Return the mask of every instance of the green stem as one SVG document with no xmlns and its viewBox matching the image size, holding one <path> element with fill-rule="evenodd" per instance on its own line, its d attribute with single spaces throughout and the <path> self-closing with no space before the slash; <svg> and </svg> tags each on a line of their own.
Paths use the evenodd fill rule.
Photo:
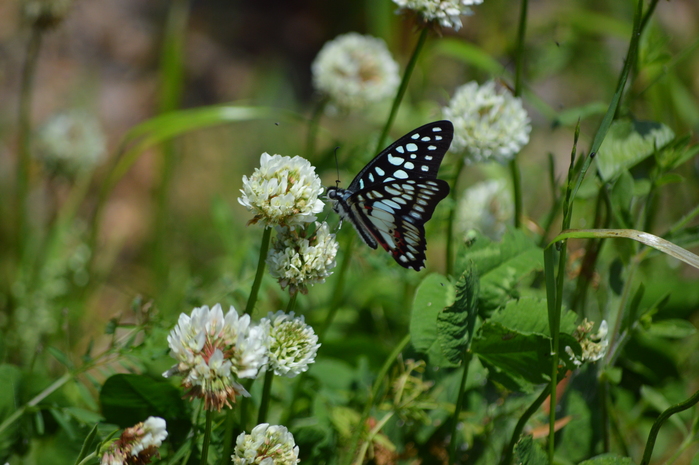
<svg viewBox="0 0 699 465">
<path fill-rule="evenodd" d="M 456 172 L 452 188 L 450 193 L 452 201 L 448 221 L 447 232 L 446 255 L 446 270 L 448 276 L 453 275 L 455 262 L 454 241 L 454 226 L 458 203 L 458 192 L 457 188 L 459 179 L 465 163 L 464 157 L 459 157 L 457 163 Z"/>
<path fill-rule="evenodd" d="M 319 121 L 329 100 L 324 96 L 316 105 L 311 118 L 308 123 L 308 129 L 306 143 L 306 149 L 305 153 L 307 159 L 312 159 L 315 153 L 315 147 L 317 139 L 317 135 L 319 126 Z"/>
<path fill-rule="evenodd" d="M 514 93 L 515 97 L 520 97 L 523 89 L 523 72 L 525 55 L 524 48 L 527 20 L 528 0 L 522 0 L 521 5 L 517 37 L 516 61 L 515 68 L 515 72 Z"/>
<path fill-rule="evenodd" d="M 96 458 L 96 452 L 93 451 L 93 452 L 89 454 L 78 463 L 77 465 L 86 465 L 94 461 L 92 460 Z"/>
<path fill-rule="evenodd" d="M 298 292 L 297 292 L 290 296 L 290 298 L 288 304 L 287 303 L 286 313 L 290 313 L 294 309 L 296 302 L 298 294 Z"/>
<path fill-rule="evenodd" d="M 21 260 L 24 254 L 27 237 L 27 200 L 29 189 L 29 174 L 31 163 L 30 145 L 31 125 L 31 110 L 34 84 L 36 71 L 43 33 L 43 29 L 36 25 L 31 28 L 31 34 L 27 45 L 25 62 L 22 70 L 19 102 L 18 125 L 18 150 L 16 195 L 17 227 L 17 256 Z"/>
<path fill-rule="evenodd" d="M 205 428 L 204 435 L 201 454 L 200 461 L 200 465 L 207 465 L 208 459 L 208 453 L 211 437 L 213 411 L 208 410 L 206 411 Z"/>
<path fill-rule="evenodd" d="M 521 226 L 522 220 L 523 205 L 521 184 L 521 173 L 516 156 L 510 161 L 509 165 L 512 178 L 514 211 L 514 225 L 518 230 Z"/>
<path fill-rule="evenodd" d="M 0 424 L 0 435 L 9 426 L 22 416 L 28 409 L 34 407 L 51 394 L 68 382 L 74 377 L 74 373 L 66 373 L 64 375 L 49 386 L 27 403 L 20 408 L 16 410 Z"/>
<path fill-rule="evenodd" d="M 420 33 L 417 44 L 407 65 L 397 93 L 392 105 L 388 120 L 387 121 L 377 142 L 375 153 L 379 153 L 384 147 L 384 142 L 391 128 L 396 116 L 398 110 L 406 91 L 413 71 L 416 65 L 418 57 L 426 41 L 428 34 L 428 28 L 423 28 Z"/>
<path fill-rule="evenodd" d="M 268 413 L 271 394 L 271 389 L 272 383 L 274 376 L 274 372 L 268 369 L 265 374 L 263 389 L 260 407 L 258 413 L 257 424 L 265 423 Z"/>
<path fill-rule="evenodd" d="M 245 309 L 245 314 L 251 315 L 257 300 L 266 263 L 266 259 L 269 247 L 272 229 L 268 227 L 265 227 L 262 238 L 257 270 L 252 288 Z"/>
<path fill-rule="evenodd" d="M 547 385 L 540 394 L 519 419 L 515 427 L 508 447 L 500 462 L 500 465 L 510 465 L 512 462 L 515 446 L 519 440 L 523 430 L 527 422 L 531 417 L 541 406 L 550 392 L 551 386 Z"/>
<path fill-rule="evenodd" d="M 464 350 L 462 358 L 463 362 L 463 371 L 461 381 L 454 412 L 451 433 L 449 452 L 449 464 L 452 465 L 456 463 L 457 439 L 457 429 L 460 413 L 463 407 L 465 393 L 465 389 L 469 366 L 472 358 L 472 354 L 466 350 Z"/>
<path fill-rule="evenodd" d="M 332 294 L 332 299 L 329 308 L 328 314 L 318 334 L 319 338 L 319 342 L 323 342 L 328 331 L 332 323 L 343 300 L 343 296 L 345 280 L 345 276 L 351 259 L 355 242 L 355 234 L 352 232 L 346 235 L 346 243 L 344 247 L 344 252 L 335 283 L 335 288 Z"/>
<path fill-rule="evenodd" d="M 374 382 L 369 398 L 366 403 L 361 417 L 352 437 L 348 453 L 343 463 L 347 465 L 351 463 L 356 451 L 363 432 L 370 414 L 373 403 L 378 396 L 384 380 L 390 368 L 395 360 L 410 341 L 410 334 L 407 334 L 396 346 L 393 351 L 389 356 L 379 372 Z"/>
<path fill-rule="evenodd" d="M 671 416 L 675 414 L 690 408 L 699 402 L 699 391 L 697 391 L 687 400 L 670 407 L 663 412 L 655 421 L 650 431 L 642 459 L 640 465 L 649 465 L 655 443 L 660 429 L 665 421 Z"/>
</svg>

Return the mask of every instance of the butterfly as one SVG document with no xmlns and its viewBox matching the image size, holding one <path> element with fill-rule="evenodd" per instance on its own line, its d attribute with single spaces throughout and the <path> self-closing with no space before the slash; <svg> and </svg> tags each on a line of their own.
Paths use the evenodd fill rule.
<svg viewBox="0 0 699 465">
<path fill-rule="evenodd" d="M 448 182 L 436 178 L 442 160 L 451 143 L 453 136 L 453 124 L 449 121 L 443 120 L 430 123 L 413 130 L 399 139 L 382 151 L 362 169 L 347 188 L 328 187 L 327 195 L 341 219 L 350 221 L 364 242 L 373 249 L 380 245 L 389 252 L 399 265 L 418 271 L 424 267 L 426 246 L 424 225 L 432 216 L 437 204 L 450 193 Z"/>
</svg>

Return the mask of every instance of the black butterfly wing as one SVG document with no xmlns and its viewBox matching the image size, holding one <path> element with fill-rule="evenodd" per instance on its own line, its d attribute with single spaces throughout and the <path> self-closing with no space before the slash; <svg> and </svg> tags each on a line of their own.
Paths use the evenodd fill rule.
<svg viewBox="0 0 699 465">
<path fill-rule="evenodd" d="M 348 197 L 347 205 L 355 227 L 366 243 L 374 249 L 379 244 L 392 255 L 396 262 L 406 268 L 412 268 L 417 271 L 424 267 L 426 246 L 424 225 L 432 216 L 437 204 L 449 194 L 449 186 L 445 181 L 437 179 L 417 178 L 419 179 L 394 180 L 375 185 L 361 190 Z"/>
<path fill-rule="evenodd" d="M 348 191 L 357 192 L 381 183 L 417 178 L 436 179 L 441 162 L 453 139 L 453 124 L 447 120 L 443 120 L 430 123 L 415 129 L 399 139 L 385 149 L 363 168 L 348 187 Z"/>
</svg>

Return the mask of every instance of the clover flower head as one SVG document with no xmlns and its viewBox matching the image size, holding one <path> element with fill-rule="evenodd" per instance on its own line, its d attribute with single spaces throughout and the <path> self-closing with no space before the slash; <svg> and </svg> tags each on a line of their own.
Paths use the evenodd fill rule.
<svg viewBox="0 0 699 465">
<path fill-rule="evenodd" d="M 441 26 L 447 28 L 451 28 L 457 31 L 462 27 L 460 16 L 474 14 L 469 6 L 481 4 L 484 0 L 393 0 L 399 7 L 399 12 L 404 11 L 414 11 L 424 22 L 430 22 L 435 21 Z"/>
<path fill-rule="evenodd" d="M 36 139 L 36 155 L 46 166 L 51 171 L 59 172 L 70 175 L 82 170 L 90 170 L 106 157 L 106 138 L 96 118 L 86 112 L 78 110 L 73 110 L 55 114 L 40 127 Z"/>
<path fill-rule="evenodd" d="M 129 428 L 125 429 L 120 438 L 113 442 L 104 453 L 101 458 L 101 465 L 117 465 L 146 464 L 150 463 L 153 456 L 157 454 L 159 448 L 168 435 L 166 428 L 166 423 L 164 419 L 157 417 L 149 417 L 146 421 Z"/>
<path fill-rule="evenodd" d="M 256 169 L 250 177 L 243 176 L 243 183 L 242 196 L 238 198 L 238 202 L 254 213 L 254 217 L 248 224 L 252 224 L 262 221 L 267 227 L 276 225 L 291 227 L 315 221 L 315 215 L 323 210 L 324 204 L 319 198 L 323 191 L 321 180 L 315 172 L 315 168 L 305 159 L 298 156 L 292 157 L 262 153 L 260 160 L 260 167 Z"/>
<path fill-rule="evenodd" d="M 499 86 L 492 80 L 480 86 L 474 80 L 458 88 L 448 106 L 443 109 L 443 116 L 454 124 L 454 137 L 451 147 L 451 151 L 464 153 L 467 162 L 472 163 L 494 160 L 500 163 L 505 163 L 511 160 L 529 140 L 531 129 L 530 120 L 522 105 L 521 99 L 513 96 L 505 87 Z"/>
<path fill-rule="evenodd" d="M 183 375 L 182 385 L 187 391 L 186 396 L 190 398 L 203 398 L 207 410 L 220 410 L 224 405 L 230 407 L 238 395 L 249 396 L 248 392 L 235 380 L 234 375 L 239 378 L 254 378 L 266 363 L 267 334 L 264 327 L 251 325 L 249 314 L 239 317 L 233 306 L 224 317 L 222 307 L 218 304 L 211 308 L 205 306 L 193 309 L 191 315 L 181 314 L 177 325 L 168 336 L 170 355 L 179 362 L 166 372 L 162 376 Z"/>
<path fill-rule="evenodd" d="M 312 65 L 313 82 L 317 90 L 328 96 L 331 102 L 330 110 L 357 110 L 390 97 L 394 95 L 400 81 L 398 64 L 394 61 L 383 40 L 354 33 L 349 33 L 337 37 L 323 46 Z"/>
<path fill-rule="evenodd" d="M 584 362 L 592 362 L 597 361 L 604 357 L 608 349 L 609 341 L 608 325 L 605 319 L 602 321 L 596 333 L 591 334 L 594 323 L 585 319 L 576 329 L 572 334 L 579 342 L 582 349 L 582 356 L 576 357 L 570 347 L 566 347 L 566 351 L 573 361 L 575 365 L 580 366 Z"/>
<path fill-rule="evenodd" d="M 267 317 L 261 320 L 261 325 L 268 326 L 269 336 L 269 342 L 268 361 L 269 367 L 278 376 L 293 377 L 308 370 L 309 365 L 314 362 L 317 351 L 320 346 L 318 342 L 318 336 L 314 333 L 313 328 L 305 323 L 304 316 L 294 317 L 294 312 L 286 313 L 282 311 L 270 312 Z"/>
<path fill-rule="evenodd" d="M 237 437 L 235 450 L 232 458 L 234 465 L 293 465 L 299 463 L 298 455 L 300 450 L 295 444 L 294 436 L 284 426 L 272 425 L 262 423 L 253 428 L 251 434 L 242 433 Z"/>
<path fill-rule="evenodd" d="M 490 180 L 476 184 L 465 190 L 459 203 L 456 222 L 457 228 L 467 238 L 474 229 L 495 241 L 499 240 L 506 230 L 506 225 L 510 222 L 514 215 L 513 201 L 504 180 Z"/>
<path fill-rule="evenodd" d="M 324 282 L 326 277 L 330 276 L 336 264 L 335 258 L 338 250 L 338 245 L 334 234 L 330 234 L 327 222 L 316 223 L 316 230 L 310 238 L 304 237 L 304 233 L 289 229 L 279 229 L 266 260 L 271 275 L 278 280 L 283 289 L 289 286 L 289 291 L 292 296 L 299 291 L 305 295 L 308 286 Z"/>
</svg>

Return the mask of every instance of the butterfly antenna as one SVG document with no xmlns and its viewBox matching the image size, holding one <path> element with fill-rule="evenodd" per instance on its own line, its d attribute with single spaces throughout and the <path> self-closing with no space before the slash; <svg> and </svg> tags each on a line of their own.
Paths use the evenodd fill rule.
<svg viewBox="0 0 699 465">
<path fill-rule="evenodd" d="M 339 187 L 340 182 L 339 165 L 337 153 L 340 147 L 338 145 L 335 149 L 335 156 L 336 166 L 337 176 L 336 183 L 336 187 Z"/>
</svg>

